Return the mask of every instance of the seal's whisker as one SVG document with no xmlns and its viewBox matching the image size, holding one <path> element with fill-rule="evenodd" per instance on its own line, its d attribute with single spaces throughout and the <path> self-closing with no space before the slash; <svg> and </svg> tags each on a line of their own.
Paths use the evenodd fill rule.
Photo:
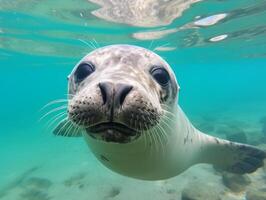
<svg viewBox="0 0 266 200">
<path fill-rule="evenodd" d="M 175 117 L 175 114 L 169 111 L 164 109 L 163 111 L 167 114 L 171 115 L 171 116 Z"/>
<path fill-rule="evenodd" d="M 155 149 L 154 144 L 155 146 L 155 141 L 153 137 L 151 136 L 155 133 L 153 133 L 154 131 L 153 130 L 148 132 L 149 134 L 148 133 L 150 144 L 149 143 L 150 146 L 150 156 L 151 156 L 155 155 L 152 153 L 154 152 L 153 149 Z"/>
<path fill-rule="evenodd" d="M 146 137 L 147 146 L 149 151 L 148 153 L 150 156 L 151 149 L 151 145 L 150 147 L 151 142 L 150 131 L 147 131 L 144 133 L 145 139 Z M 144 125 L 146 129 L 147 130 L 148 130 L 147 124 L 145 123 Z"/>
<path fill-rule="evenodd" d="M 155 131 L 153 128 L 152 131 L 150 135 L 154 142 L 156 150 L 155 148 L 155 151 L 158 152 L 158 148 L 157 150 L 158 145 L 155 138 L 154 133 L 155 135 Z M 150 121 L 151 124 L 151 121 L 149 117 L 146 118 Z M 154 145 L 153 144 L 153 146 L 154 146 Z"/>
<path fill-rule="evenodd" d="M 168 43 L 161 45 L 154 48 L 153 51 L 156 51 L 156 48 L 159 48 L 164 47 L 169 45 L 171 43 Z"/>
<path fill-rule="evenodd" d="M 72 130 L 71 131 L 72 135 L 71 133 L 72 136 L 76 136 L 78 132 L 79 128 L 79 127 L 72 123 Z M 70 133 L 66 134 L 69 135 L 69 134 Z M 69 132 L 70 132 L 70 131 L 69 130 Z"/>
<path fill-rule="evenodd" d="M 143 130 L 141 134 L 142 134 L 144 138 L 144 142 L 145 148 L 144 146 L 144 151 L 146 151 L 147 147 L 147 136 L 145 132 Z"/>
<path fill-rule="evenodd" d="M 56 136 L 60 134 L 62 127 L 63 129 L 65 125 L 66 127 L 66 124 L 69 122 L 66 123 L 62 126 L 60 127 L 59 131 L 55 134 Z M 67 121 L 67 117 L 64 118 L 57 123 L 56 127 L 58 127 L 58 125 L 65 121 L 66 119 Z"/>
<path fill-rule="evenodd" d="M 161 106 L 163 107 L 170 108 L 172 108 L 166 104 L 162 104 Z"/>
<path fill-rule="evenodd" d="M 77 132 L 76 131 L 77 128 L 79 128 L 76 124 L 72 123 L 70 119 L 69 122 L 71 124 L 67 125 L 69 126 L 66 130 L 64 136 L 68 137 L 71 136 L 76 136 Z"/>
<path fill-rule="evenodd" d="M 163 132 L 164 133 L 166 140 L 166 145 L 169 143 L 168 136 L 167 132 L 163 129 L 163 128 L 162 126 Z M 162 118 L 161 122 L 164 123 L 171 131 L 172 127 L 165 121 L 167 120 L 163 120 Z"/>
<path fill-rule="evenodd" d="M 145 148 L 144 148 L 146 152 L 147 147 L 148 149 L 149 152 L 150 150 L 149 145 L 148 141 L 149 143 L 149 138 L 147 138 L 149 134 L 148 131 L 149 133 L 148 129 L 147 124 L 145 121 L 143 125 L 144 125 L 144 128 L 142 133 L 144 136 Z"/>
<path fill-rule="evenodd" d="M 97 42 L 95 38 L 93 38 L 93 40 L 97 48 L 101 47 L 100 46 L 98 42 Z"/>
<path fill-rule="evenodd" d="M 67 106 L 66 105 L 62 105 L 64 106 L 57 107 L 51 110 L 42 116 L 39 120 L 39 122 L 49 115 L 57 111 L 62 110 L 67 108 Z"/>
<path fill-rule="evenodd" d="M 50 124 L 51 123 L 55 120 L 58 118 L 56 117 L 59 117 L 64 114 L 67 114 L 66 111 L 61 111 L 63 112 L 60 112 L 51 117 L 45 124 L 45 126 Z"/>
<path fill-rule="evenodd" d="M 63 103 L 68 102 L 68 99 L 58 99 L 51 101 L 42 107 L 40 110 L 41 111 L 50 106 L 54 104 Z"/>
<path fill-rule="evenodd" d="M 67 100 L 70 101 L 71 99 L 72 98 L 76 95 L 73 94 L 64 94 L 64 96 L 67 96 Z M 86 53 L 87 55 L 87 52 Z"/>
<path fill-rule="evenodd" d="M 152 40 L 148 48 L 149 49 L 151 50 L 154 42 L 154 40 Z"/>
<path fill-rule="evenodd" d="M 156 152 L 154 152 L 154 145 L 155 145 L 153 137 L 151 136 L 153 133 L 153 131 L 149 132 L 150 146 L 150 153 L 149 154 L 151 158 Z"/>
<path fill-rule="evenodd" d="M 159 130 L 157 131 L 159 131 L 159 135 L 163 136 L 162 137 L 166 136 L 167 138 L 167 135 L 164 130 L 162 126 L 161 125 L 157 119 L 157 125 Z M 164 140 L 165 142 L 167 141 L 165 140 Z M 162 120 L 161 119 L 161 121 L 162 121 Z"/>
<path fill-rule="evenodd" d="M 93 42 L 94 41 L 89 41 L 90 43 L 94 48 L 94 49 L 98 49 L 97 48 Z"/>
<path fill-rule="evenodd" d="M 163 150 L 163 155 L 165 153 L 164 146 L 160 136 L 161 136 L 160 133 L 158 129 L 155 129 L 155 136 L 159 142 L 162 152 Z"/>
<path fill-rule="evenodd" d="M 176 121 L 175 120 L 170 117 L 172 116 L 168 116 L 166 115 L 171 113 L 166 113 L 163 117 L 166 121 L 166 119 L 169 120 L 171 122 L 175 123 Z"/>
<path fill-rule="evenodd" d="M 73 127 L 73 124 L 70 119 L 68 119 L 66 127 L 67 127 L 63 134 L 63 136 L 65 136 L 69 137 L 70 133 L 70 131 Z"/>
<path fill-rule="evenodd" d="M 154 134 L 155 144 L 156 145 L 156 151 L 158 152 L 158 149 L 159 147 L 158 147 L 158 144 L 156 138 L 158 138 L 156 137 L 157 129 L 154 128 L 153 130 L 153 134 L 152 135 Z M 149 117 L 146 118 L 149 120 L 150 123 L 152 124 L 152 122 L 151 119 Z M 146 111 L 147 112 L 147 111 Z M 157 147 L 158 147 L 158 148 Z"/>
<path fill-rule="evenodd" d="M 77 135 L 79 128 L 80 130 L 79 126 L 73 123 L 71 123 L 71 125 L 74 130 L 73 129 L 73 134 L 71 135 L 76 136 Z M 69 136 L 70 129 L 72 131 L 70 128 L 68 131 L 67 129 L 66 135 Z M 80 115 L 79 113 L 75 115 L 72 117 L 76 117 Z M 79 120 L 78 122 L 79 124 L 81 120 Z"/>
<path fill-rule="evenodd" d="M 154 129 L 154 134 L 153 135 L 155 140 L 156 150 L 158 154 L 160 151 L 160 146 L 157 136 L 157 129 Z"/>
<path fill-rule="evenodd" d="M 170 115 L 174 117 L 177 116 L 175 114 L 167 110 L 162 108 L 162 109 L 165 113 Z"/>
<path fill-rule="evenodd" d="M 161 131 L 162 135 L 164 138 L 166 144 L 168 144 L 168 138 L 167 134 L 164 129 L 159 123 L 158 126 L 158 127 Z M 160 121 L 165 122 L 163 120 Z"/>
<path fill-rule="evenodd" d="M 76 136 L 78 132 L 79 131 L 83 129 L 80 127 L 76 124 L 75 123 L 75 127 L 76 127 L 74 131 L 74 135 Z M 79 122 L 77 123 L 79 123 L 83 120 L 79 120 Z M 78 113 L 78 115 L 79 115 L 79 114 Z"/>
<path fill-rule="evenodd" d="M 57 126 L 56 127 L 65 120 L 67 120 L 67 122 L 62 126 L 60 128 L 57 132 L 59 135 L 63 129 L 64 131 L 64 129 L 66 126 L 70 126 L 70 127 L 73 126 L 72 121 L 67 117 L 69 116 L 66 117 L 58 123 L 57 122 Z M 68 129 L 70 128 L 68 127 L 66 131 L 61 134 L 63 136 L 69 136 L 67 135 L 68 131 Z M 72 117 L 75 117 L 80 114 L 77 114 Z"/>
<path fill-rule="evenodd" d="M 165 110 L 162 111 L 166 114 L 164 116 L 169 117 L 167 118 L 174 117 L 174 119 L 176 115 L 173 113 L 169 111 Z M 168 116 L 168 115 L 169 115 L 170 116 Z"/>
<path fill-rule="evenodd" d="M 70 133 L 71 129 L 75 128 L 74 127 L 73 123 L 70 122 L 70 124 L 68 128 L 67 127 L 65 135 L 68 137 L 69 137 L 70 134 L 71 136 L 71 131 Z M 70 121 L 70 120 L 69 119 L 69 121 Z"/>
<path fill-rule="evenodd" d="M 72 97 L 76 95 L 72 94 L 68 93 L 70 94 L 64 94 L 64 96 L 68 96 L 66 97 L 71 96 L 72 96 Z"/>
<path fill-rule="evenodd" d="M 162 133 L 158 136 L 162 136 L 159 138 L 161 138 L 163 149 L 163 153 L 166 153 L 166 148 L 167 140 L 167 136 L 164 130 L 160 125 L 159 123 L 159 129 L 160 129 L 163 131 L 159 133 Z"/>
<path fill-rule="evenodd" d="M 74 124 L 78 126 L 81 124 L 79 123 L 83 121 L 82 120 L 81 118 L 78 122 L 76 121 L 81 114 L 79 113 L 72 115 L 71 117 L 73 121 Z"/>
<path fill-rule="evenodd" d="M 73 132 L 75 136 L 76 134 L 77 136 L 78 131 L 81 131 L 82 130 L 79 126 L 75 125 L 75 128 Z"/>
<path fill-rule="evenodd" d="M 95 48 L 90 44 L 84 40 L 82 39 L 78 39 L 79 41 L 86 45 L 91 49 L 93 49 L 91 50 L 97 49 Z"/>
<path fill-rule="evenodd" d="M 154 134 L 154 130 L 152 129 L 149 133 L 150 137 L 152 141 L 151 146 L 151 148 L 154 148 L 155 143 L 156 143 L 153 136 Z"/>
<path fill-rule="evenodd" d="M 174 110 L 172 109 L 174 108 L 166 104 L 163 104 L 162 107 L 166 110 L 164 107 L 168 108 L 169 110 L 168 110 L 170 113 L 169 109 L 170 110 Z"/>
<path fill-rule="evenodd" d="M 144 130 L 143 125 L 144 124 L 140 123 L 140 131 L 141 129 L 140 134 L 144 135 L 145 134 L 143 130 Z M 144 149 L 146 149 L 146 141 L 144 136 Z"/>
<path fill-rule="evenodd" d="M 63 132 L 62 136 L 65 136 L 63 137 L 67 136 L 67 132 L 69 128 L 70 126 L 71 128 L 71 121 L 69 120 L 61 127 L 63 131 L 65 128 L 66 127 L 67 127 L 66 131 Z M 60 134 L 61 130 L 61 128 L 59 131 Z"/>
<path fill-rule="evenodd" d="M 168 116 L 164 116 L 165 118 L 165 120 L 167 120 L 168 127 L 171 129 L 170 127 L 172 127 L 176 122 L 177 121 L 172 119 Z"/>
<path fill-rule="evenodd" d="M 45 126 L 46 126 L 48 130 L 49 130 L 52 125 L 59 119 L 65 115 L 66 115 L 68 114 L 64 111 L 62 112 L 61 112 L 52 117 L 46 124 Z"/>
<path fill-rule="evenodd" d="M 164 119 L 174 123 L 176 123 L 175 116 L 173 115 L 170 114 L 172 113 L 165 112 L 165 115 L 163 117 Z M 168 114 L 169 114 L 169 115 L 168 116 Z M 173 118 L 174 118 L 174 119 L 173 120 Z"/>
</svg>

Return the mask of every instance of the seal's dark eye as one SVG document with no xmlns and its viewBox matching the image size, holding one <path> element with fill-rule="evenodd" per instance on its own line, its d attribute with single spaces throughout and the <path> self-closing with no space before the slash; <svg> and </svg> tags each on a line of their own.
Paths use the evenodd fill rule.
<svg viewBox="0 0 266 200">
<path fill-rule="evenodd" d="M 157 67 L 153 68 L 151 71 L 151 74 L 154 78 L 160 85 L 165 86 L 169 83 L 170 77 L 167 71 L 163 68 L 155 68 Z"/>
<path fill-rule="evenodd" d="M 95 68 L 93 64 L 89 63 L 81 63 L 77 68 L 74 74 L 76 82 L 79 83 L 85 79 L 85 78 L 95 71 Z"/>
</svg>

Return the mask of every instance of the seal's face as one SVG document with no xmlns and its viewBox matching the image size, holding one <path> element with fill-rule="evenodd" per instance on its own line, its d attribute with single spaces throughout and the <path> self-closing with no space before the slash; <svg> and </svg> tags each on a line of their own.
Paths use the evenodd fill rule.
<svg viewBox="0 0 266 200">
<path fill-rule="evenodd" d="M 174 76 L 168 64 L 158 55 L 146 49 L 140 47 L 128 45 L 113 45 L 97 49 L 92 52 L 83 58 L 76 66 L 69 77 L 69 97 L 68 112 L 70 120 L 79 126 L 84 128 L 91 137 L 108 142 L 125 143 L 129 142 L 137 138 L 158 124 L 164 113 L 163 105 L 170 105 L 176 102 L 178 87 Z"/>
</svg>

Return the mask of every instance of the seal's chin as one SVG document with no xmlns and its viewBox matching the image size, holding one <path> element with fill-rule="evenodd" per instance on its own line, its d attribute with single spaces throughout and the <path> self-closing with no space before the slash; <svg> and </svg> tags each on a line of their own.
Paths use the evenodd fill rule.
<svg viewBox="0 0 266 200">
<path fill-rule="evenodd" d="M 114 122 L 102 122 L 104 123 L 99 123 L 90 127 L 86 128 L 86 132 L 91 136 L 94 138 L 102 140 L 108 142 L 122 143 L 126 143 L 130 142 L 135 139 L 139 137 L 140 133 L 140 132 L 125 125 L 120 123 Z"/>
</svg>

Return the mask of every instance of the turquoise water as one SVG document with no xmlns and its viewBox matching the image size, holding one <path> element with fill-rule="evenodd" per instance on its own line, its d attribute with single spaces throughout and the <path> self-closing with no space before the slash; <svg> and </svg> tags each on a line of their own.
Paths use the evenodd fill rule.
<svg viewBox="0 0 266 200">
<path fill-rule="evenodd" d="M 51 128 L 46 129 L 47 120 L 38 122 L 42 115 L 49 110 L 40 110 L 43 106 L 52 100 L 66 98 L 67 88 L 67 76 L 78 61 L 91 50 L 90 45 L 101 46 L 120 43 L 139 45 L 153 50 L 167 60 L 175 72 L 181 87 L 179 103 L 195 126 L 207 133 L 224 138 L 230 138 L 266 149 L 266 143 L 266 32 L 266 4 L 264 0 L 220 1 L 141 1 L 132 2 L 130 7 L 125 0 L 123 6 L 120 1 L 114 1 L 112 5 L 107 1 L 93 0 L 99 4 L 81 0 L 55 1 L 18 0 L 16 1 L 0 0 L 0 71 L 1 104 L 0 121 L 1 128 L 0 153 L 0 199 L 9 200 L 27 199 L 31 200 L 64 199 L 95 199 L 180 199 L 185 189 L 197 185 L 194 191 L 202 193 L 207 186 L 213 193 L 198 195 L 197 199 L 216 199 L 215 195 L 222 199 L 251 199 L 250 194 L 265 195 L 265 168 L 247 176 L 252 182 L 238 192 L 227 187 L 223 181 L 224 174 L 216 172 L 210 165 L 199 165 L 191 168 L 181 175 L 166 181 L 149 182 L 136 180 L 118 175 L 103 167 L 92 155 L 82 139 L 56 137 L 52 135 Z"/>
</svg>

